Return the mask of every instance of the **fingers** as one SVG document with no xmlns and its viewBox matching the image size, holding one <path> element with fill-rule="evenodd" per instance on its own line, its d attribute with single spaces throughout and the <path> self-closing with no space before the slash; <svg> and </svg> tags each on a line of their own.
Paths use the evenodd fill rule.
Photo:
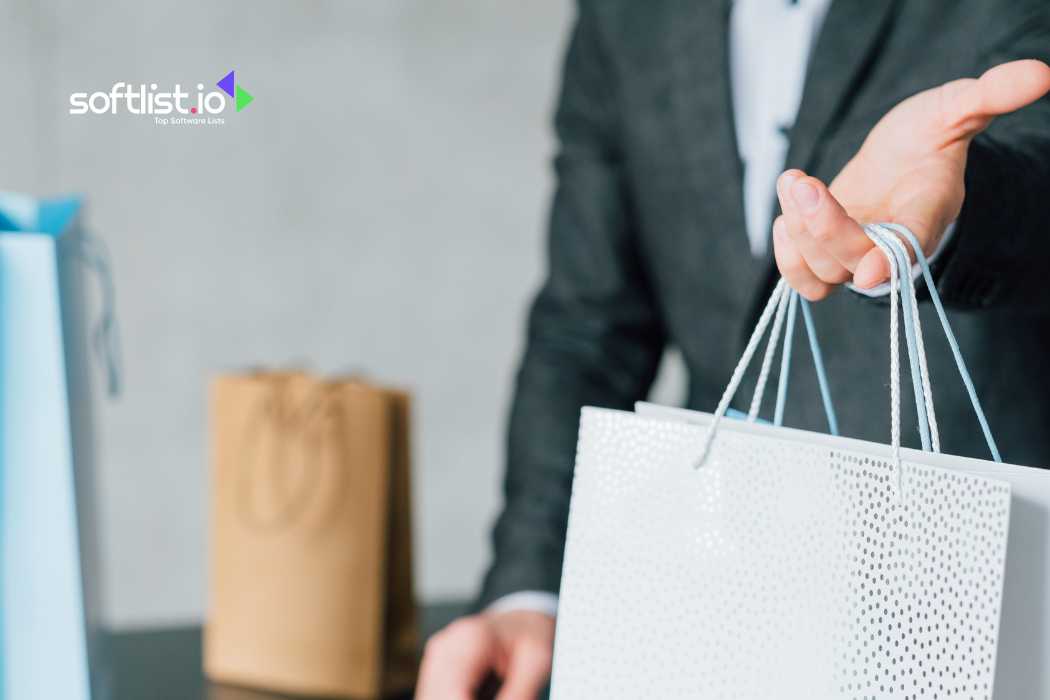
<svg viewBox="0 0 1050 700">
<path fill-rule="evenodd" d="M 432 637 L 426 645 L 416 690 L 416 700 L 472 700 L 491 672 L 503 677 L 497 700 L 533 700 L 548 680 L 552 666 L 554 618 L 546 614 L 527 611 L 513 611 L 496 615 L 484 614 L 461 618 Z"/>
<path fill-rule="evenodd" d="M 950 125 L 960 128 L 971 136 L 987 127 L 992 118 L 1015 111 L 1034 102 L 1050 92 L 1050 66 L 1038 60 L 1019 60 L 1002 64 L 987 70 L 978 80 L 966 79 L 952 82 L 943 86 L 945 97 L 945 118 Z"/>
<path fill-rule="evenodd" d="M 416 693 L 416 700 L 472 700 L 475 690 L 494 667 L 498 650 L 497 640 L 489 625 L 478 615 L 459 619 L 436 634 L 427 642 L 420 670 Z"/>
<path fill-rule="evenodd" d="M 782 276 L 786 279 L 789 285 L 809 301 L 817 301 L 826 297 L 831 292 L 832 286 L 821 281 L 811 270 L 787 231 L 786 217 L 781 216 L 774 222 L 773 231 L 775 260 Z"/>
<path fill-rule="evenodd" d="M 779 179 L 777 184 L 778 194 L 784 214 L 787 233 L 813 273 L 822 281 L 829 284 L 838 284 L 849 278 L 849 272 L 817 241 L 810 235 L 808 229 L 810 210 L 819 196 L 803 173 L 797 170 L 790 170 Z"/>
<path fill-rule="evenodd" d="M 778 180 L 777 189 L 784 215 L 774 227 L 774 249 L 781 272 L 792 286 L 808 299 L 815 300 L 827 296 L 833 286 L 849 280 L 860 261 L 873 246 L 857 222 L 852 219 L 823 183 L 797 170 L 788 170 Z"/>
<path fill-rule="evenodd" d="M 534 700 L 550 676 L 552 663 L 552 646 L 531 638 L 523 638 L 516 643 L 512 649 L 503 685 L 495 700 Z"/>
<path fill-rule="evenodd" d="M 866 256 L 859 262 L 854 275 L 854 284 L 861 289 L 869 289 L 889 279 L 891 271 L 890 264 L 882 250 L 873 247 Z"/>
</svg>

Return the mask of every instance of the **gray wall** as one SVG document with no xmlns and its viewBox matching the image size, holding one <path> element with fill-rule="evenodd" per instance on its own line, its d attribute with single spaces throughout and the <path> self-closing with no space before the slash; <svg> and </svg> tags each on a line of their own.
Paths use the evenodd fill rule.
<svg viewBox="0 0 1050 700">
<path fill-rule="evenodd" d="M 38 193 L 85 192 L 90 202 L 89 224 L 109 242 L 114 259 L 126 372 L 126 395 L 116 404 L 101 404 L 101 480 L 106 616 L 116 626 L 194 619 L 204 614 L 207 486 L 205 389 L 217 371 L 257 364 L 307 363 L 322 372 L 354 368 L 411 388 L 417 396 L 416 484 L 419 591 L 426 600 L 471 595 L 487 559 L 486 529 L 499 503 L 502 427 L 528 299 L 540 277 L 552 147 L 548 124 L 571 3 L 567 0 L 492 3 L 448 0 L 160 2 L 56 0 L 0 1 L 1 189 Z M 106 90 L 115 82 L 214 83 L 231 68 L 257 101 L 221 127 L 158 127 L 149 117 L 68 115 L 70 92 Z"/>
</svg>

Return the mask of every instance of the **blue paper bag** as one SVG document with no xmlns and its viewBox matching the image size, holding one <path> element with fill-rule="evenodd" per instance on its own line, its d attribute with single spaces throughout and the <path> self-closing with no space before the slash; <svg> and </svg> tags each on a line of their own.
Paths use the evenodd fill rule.
<svg viewBox="0 0 1050 700">
<path fill-rule="evenodd" d="M 79 228 L 80 200 L 74 198 L 46 201 L 0 193 L 0 489 L 0 615 L 2 619 L 2 700 L 84 700 L 105 698 L 107 686 L 98 615 L 100 602 L 93 509 L 93 456 L 89 354 L 91 345 L 106 351 L 109 390 L 118 391 L 111 314 L 104 314 L 92 341 L 85 312 L 88 270 L 105 262 L 97 243 Z M 101 297 L 111 309 L 111 287 L 106 283 Z"/>
</svg>

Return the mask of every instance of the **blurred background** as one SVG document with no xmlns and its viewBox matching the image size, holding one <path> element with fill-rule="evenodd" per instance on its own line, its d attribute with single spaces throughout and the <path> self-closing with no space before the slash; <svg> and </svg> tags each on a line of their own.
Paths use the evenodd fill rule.
<svg viewBox="0 0 1050 700">
<path fill-rule="evenodd" d="M 114 403 L 97 396 L 105 621 L 119 628 L 199 621 L 204 615 L 207 526 L 207 383 L 217 372 L 257 365 L 308 367 L 321 372 L 359 371 L 415 392 L 415 527 L 418 594 L 425 603 L 472 597 L 488 559 L 487 529 L 498 509 L 504 420 L 521 343 L 527 302 L 541 279 L 553 143 L 549 126 L 561 56 L 573 9 L 570 0 L 491 3 L 462 0 L 139 2 L 131 0 L 3 0 L 0 4 L 0 132 L 7 135 L 0 163 L 0 189 L 43 195 L 77 192 L 87 195 L 87 227 L 107 241 L 112 253 L 124 358 L 126 394 Z M 162 126 L 141 115 L 68 115 L 70 92 L 108 91 L 114 82 L 211 85 L 231 70 L 256 101 L 240 114 L 227 109 L 222 126 Z"/>
<path fill-rule="evenodd" d="M 547 125 L 570 6 L 567 0 L 497 3 L 439 0 L 332 2 L 259 1 L 166 3 L 5 0 L 0 3 L 0 79 L 7 109 L 0 110 L 0 130 L 8 136 L 0 163 L 0 188 L 42 195 L 81 191 L 88 198 L 87 224 L 111 246 L 125 363 L 126 393 L 115 403 L 99 400 L 101 525 L 106 619 L 117 627 L 201 619 L 204 609 L 207 495 L 206 385 L 215 372 L 255 365 L 305 365 L 320 371 L 358 370 L 415 391 L 417 588 L 424 600 L 471 596 L 488 554 L 484 530 L 497 508 L 503 421 L 527 298 L 539 279 L 552 146 Z M 113 83 L 212 84 L 232 69 L 256 102 L 221 126 L 158 126 L 149 117 L 68 114 L 70 92 L 108 90 Z"/>
</svg>

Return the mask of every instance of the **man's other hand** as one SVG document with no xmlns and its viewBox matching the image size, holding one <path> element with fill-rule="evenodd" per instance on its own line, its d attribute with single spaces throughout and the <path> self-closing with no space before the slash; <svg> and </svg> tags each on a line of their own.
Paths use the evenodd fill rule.
<svg viewBox="0 0 1050 700">
<path fill-rule="evenodd" d="M 416 700 L 473 700 L 486 679 L 493 674 L 501 680 L 501 686 L 496 696 L 496 700 L 534 700 L 551 675 L 555 619 L 543 613 L 528 611 L 506 611 L 502 612 L 485 612 L 457 620 L 433 636 L 426 644 L 416 694 Z"/>
<path fill-rule="evenodd" d="M 862 231 L 862 223 L 891 222 L 905 225 L 915 233 L 927 255 L 935 250 L 948 225 L 959 216 L 965 195 L 964 178 L 969 143 L 997 116 L 1018 110 L 1050 92 L 1050 67 L 1037 60 L 1021 60 L 1003 64 L 984 73 L 979 79 L 961 79 L 921 92 L 901 102 L 883 117 L 870 132 L 861 148 L 829 186 L 799 170 L 787 170 L 777 182 L 777 192 L 783 213 L 773 225 L 774 248 L 778 267 L 790 285 L 809 300 L 824 299 L 836 285 L 852 280 L 857 287 L 870 288 L 889 278 L 889 263 Z"/>
</svg>

